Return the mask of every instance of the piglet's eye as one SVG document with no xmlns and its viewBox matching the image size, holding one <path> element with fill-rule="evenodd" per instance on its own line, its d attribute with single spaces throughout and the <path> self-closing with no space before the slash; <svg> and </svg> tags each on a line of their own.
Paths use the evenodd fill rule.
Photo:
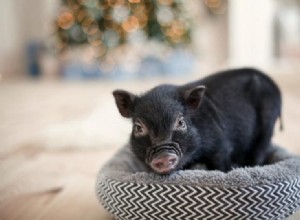
<svg viewBox="0 0 300 220">
<path fill-rule="evenodd" d="M 185 121 L 184 122 L 184 117 L 181 117 L 177 119 L 175 129 L 178 130 L 186 130 L 187 127 Z"/>
<path fill-rule="evenodd" d="M 141 125 L 137 124 L 135 124 L 134 127 L 134 131 L 138 133 L 144 132 L 143 131 L 143 129 Z"/>
<path fill-rule="evenodd" d="M 147 134 L 147 129 L 141 124 L 136 122 L 135 124 L 134 122 L 133 132 L 135 136 L 143 136 Z"/>
</svg>

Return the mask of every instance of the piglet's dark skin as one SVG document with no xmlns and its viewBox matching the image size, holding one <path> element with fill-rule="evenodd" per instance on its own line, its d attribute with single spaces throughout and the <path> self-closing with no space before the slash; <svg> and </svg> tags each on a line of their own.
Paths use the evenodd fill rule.
<svg viewBox="0 0 300 220">
<path fill-rule="evenodd" d="M 135 155 L 157 173 L 162 174 L 167 174 L 180 169 L 187 169 L 196 163 L 205 164 L 209 170 L 219 170 L 227 172 L 234 166 L 247 166 L 262 165 L 266 158 L 274 128 L 274 124 L 281 114 L 281 93 L 276 84 L 266 74 L 254 69 L 236 69 L 216 73 L 200 80 L 179 86 L 166 84 L 158 86 L 139 96 L 123 90 L 115 90 L 113 94 L 120 114 L 124 117 L 132 119 L 133 127 L 130 139 L 131 147 Z"/>
</svg>

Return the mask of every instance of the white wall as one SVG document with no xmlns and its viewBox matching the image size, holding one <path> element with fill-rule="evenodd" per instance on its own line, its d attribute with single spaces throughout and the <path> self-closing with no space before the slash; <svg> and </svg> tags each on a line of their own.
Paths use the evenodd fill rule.
<svg viewBox="0 0 300 220">
<path fill-rule="evenodd" d="M 229 44 L 230 66 L 254 66 L 262 68 L 267 68 L 271 65 L 274 58 L 273 51 L 274 49 L 273 20 L 275 13 L 275 0 L 229 0 Z"/>
<path fill-rule="evenodd" d="M 25 65 L 26 59 L 25 51 L 27 43 L 31 40 L 43 41 L 48 34 L 49 26 L 57 7 L 59 1 L 51 0 L 0 0 L 0 77 L 7 77 L 12 74 L 17 75 L 24 75 L 26 71 Z"/>
</svg>

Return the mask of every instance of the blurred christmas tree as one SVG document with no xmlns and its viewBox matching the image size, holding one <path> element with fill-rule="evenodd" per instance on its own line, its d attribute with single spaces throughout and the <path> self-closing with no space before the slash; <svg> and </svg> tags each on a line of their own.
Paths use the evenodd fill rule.
<svg viewBox="0 0 300 220">
<path fill-rule="evenodd" d="M 56 46 L 59 51 L 62 51 L 69 46 L 74 45 L 78 45 L 89 44 L 97 49 L 99 58 L 103 56 L 111 49 L 127 43 L 143 42 L 150 39 L 159 41 L 171 46 L 175 46 L 181 44 L 186 44 L 190 42 L 190 38 L 192 26 L 189 18 L 188 13 L 185 9 L 183 0 L 127 0 L 63 0 L 61 9 L 55 21 L 55 26 Z"/>
</svg>

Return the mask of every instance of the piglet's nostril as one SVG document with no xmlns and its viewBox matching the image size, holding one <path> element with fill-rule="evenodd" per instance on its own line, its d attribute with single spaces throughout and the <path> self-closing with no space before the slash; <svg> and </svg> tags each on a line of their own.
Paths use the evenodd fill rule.
<svg viewBox="0 0 300 220">
<path fill-rule="evenodd" d="M 162 161 L 158 161 L 153 163 L 154 167 L 161 168 L 164 166 L 164 165 Z"/>
<path fill-rule="evenodd" d="M 169 160 L 169 164 L 171 164 L 171 165 L 175 163 L 176 162 L 176 158 L 172 158 Z"/>
</svg>

